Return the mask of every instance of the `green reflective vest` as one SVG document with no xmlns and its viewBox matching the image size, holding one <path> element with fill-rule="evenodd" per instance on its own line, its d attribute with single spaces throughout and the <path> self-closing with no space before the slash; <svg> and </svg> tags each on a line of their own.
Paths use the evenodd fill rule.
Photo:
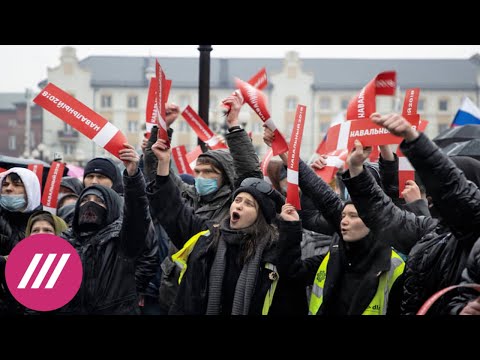
<svg viewBox="0 0 480 360">
<path fill-rule="evenodd" d="M 172 259 L 177 266 L 181 269 L 179 278 L 178 283 L 180 284 L 184 274 L 187 269 L 187 264 L 188 258 L 194 247 L 196 243 L 201 236 L 210 236 L 210 230 L 206 230 L 198 233 L 193 236 L 184 244 L 183 248 L 176 253 L 172 255 Z M 272 282 L 269 288 L 265 297 L 263 306 L 262 311 L 262 315 L 268 315 L 269 310 L 273 301 L 273 298 L 278 281 L 279 277 L 276 267 L 270 263 L 266 263 L 265 268 L 270 270 L 269 278 Z"/>
<path fill-rule="evenodd" d="M 386 313 L 389 293 L 396 279 L 403 273 L 405 266 L 404 260 L 392 248 L 391 259 L 391 266 L 388 272 L 384 272 L 380 277 L 377 290 L 372 300 L 368 306 L 361 315 L 385 315 Z M 323 290 L 325 282 L 330 252 L 328 252 L 320 265 L 315 277 L 309 304 L 309 315 L 316 315 L 323 302 Z"/>
</svg>

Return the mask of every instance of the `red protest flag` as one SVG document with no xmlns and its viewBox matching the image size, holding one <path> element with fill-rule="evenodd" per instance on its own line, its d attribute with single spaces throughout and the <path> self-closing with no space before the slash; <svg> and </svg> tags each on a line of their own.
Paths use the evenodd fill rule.
<svg viewBox="0 0 480 360">
<path fill-rule="evenodd" d="M 119 150 L 124 149 L 123 144 L 128 142 L 126 137 L 117 127 L 85 105 L 64 91 L 50 82 L 33 100 L 37 104 L 71 126 L 103 148 L 115 156 L 119 158 Z"/>
<path fill-rule="evenodd" d="M 288 146 L 285 139 L 272 120 L 268 111 L 266 99 L 263 93 L 249 84 L 239 79 L 236 79 L 236 84 L 245 100 L 249 105 L 253 109 L 268 128 L 274 132 L 274 140 L 272 143 L 273 155 L 275 156 L 288 151 Z"/>
<path fill-rule="evenodd" d="M 361 89 L 360 93 L 350 100 L 347 109 L 347 113 L 346 120 L 363 119 L 369 119 L 370 115 L 376 111 L 376 95 L 394 95 L 396 87 L 396 71 L 387 71 L 379 74 L 368 83 Z"/>
<path fill-rule="evenodd" d="M 294 206 L 297 210 L 301 210 L 298 181 L 298 171 L 300 154 L 300 150 L 303 133 L 304 124 L 305 120 L 306 106 L 302 105 L 297 105 L 295 120 L 290 140 L 288 159 L 287 178 L 287 198 L 286 202 Z"/>
</svg>

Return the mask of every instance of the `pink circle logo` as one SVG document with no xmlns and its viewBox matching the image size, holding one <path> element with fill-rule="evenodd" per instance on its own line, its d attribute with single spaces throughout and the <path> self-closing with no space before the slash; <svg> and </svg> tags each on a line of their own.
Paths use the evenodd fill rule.
<svg viewBox="0 0 480 360">
<path fill-rule="evenodd" d="M 6 263 L 5 274 L 8 288 L 18 302 L 30 309 L 38 311 L 49 311 L 57 309 L 68 303 L 77 293 L 81 285 L 83 272 L 80 258 L 75 249 L 69 242 L 57 236 L 50 234 L 37 234 L 28 237 L 18 243 L 11 252 Z"/>
</svg>

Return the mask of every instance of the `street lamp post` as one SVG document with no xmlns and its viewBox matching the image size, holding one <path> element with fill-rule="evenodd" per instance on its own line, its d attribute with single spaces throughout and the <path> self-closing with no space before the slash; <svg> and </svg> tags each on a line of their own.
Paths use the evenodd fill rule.
<svg viewBox="0 0 480 360">
<path fill-rule="evenodd" d="M 39 150 L 39 154 L 40 160 L 42 160 L 43 162 L 44 156 L 44 152 L 46 149 L 46 145 L 42 143 L 39 143 L 37 146 L 38 152 Z"/>
<path fill-rule="evenodd" d="M 198 110 L 199 116 L 203 119 L 208 127 L 209 121 L 209 103 L 210 81 L 210 53 L 212 50 L 212 45 L 199 45 L 198 50 L 200 51 L 199 68 L 199 103 Z M 203 151 L 207 151 L 205 144 L 198 137 L 198 144 L 202 147 Z"/>
</svg>

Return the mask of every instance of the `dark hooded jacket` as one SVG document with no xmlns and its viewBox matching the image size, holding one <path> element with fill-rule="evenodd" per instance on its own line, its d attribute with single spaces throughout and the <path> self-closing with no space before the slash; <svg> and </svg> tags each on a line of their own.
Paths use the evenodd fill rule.
<svg viewBox="0 0 480 360">
<path fill-rule="evenodd" d="M 68 176 L 66 176 L 61 179 L 61 186 L 63 186 L 69 189 L 78 195 L 83 191 L 84 187 L 83 183 L 78 179 L 79 178 Z"/>
<path fill-rule="evenodd" d="M 480 162 L 472 158 L 464 157 L 455 157 L 449 158 L 439 150 L 437 146 L 421 133 L 419 138 L 409 143 L 401 142 L 401 149 L 415 168 L 426 188 L 427 194 L 432 197 L 433 205 L 440 216 L 440 222 L 433 231 L 427 233 L 411 250 L 407 264 L 404 296 L 402 302 L 403 313 L 412 315 L 416 313 L 426 300 L 437 291 L 460 282 L 462 272 L 474 243 L 480 235 L 480 191 L 474 181 L 478 181 L 478 177 L 480 173 Z M 449 297 L 439 299 L 427 313 L 431 315 L 444 315 L 448 309 L 445 302 Z"/>
<path fill-rule="evenodd" d="M 152 223 L 148 230 L 143 253 L 136 259 L 136 272 L 137 292 L 141 295 L 146 293 L 149 282 L 155 275 L 160 262 L 158 258 L 159 246 L 158 241 L 153 224 Z M 113 171 L 109 171 L 111 182 L 112 180 L 112 189 L 122 197 L 124 193 L 124 186 L 121 172 L 119 168 L 113 160 L 109 158 L 94 158 L 89 163 L 94 160 L 97 159 L 111 163 Z M 71 208 L 67 207 L 64 211 L 62 208 L 61 216 L 67 220 L 72 217 Z M 123 204 L 120 205 L 120 210 L 123 210 Z M 121 199 L 123 202 L 123 197 Z"/>
<path fill-rule="evenodd" d="M 480 237 L 474 245 L 467 260 L 466 266 L 462 273 L 461 282 L 462 285 L 469 284 L 475 284 L 480 285 Z M 480 291 L 466 287 L 461 287 L 456 290 L 457 296 L 454 297 L 449 303 L 446 310 L 452 315 L 458 315 L 462 309 L 466 306 L 468 302 L 472 301 L 480 297 Z"/>
<path fill-rule="evenodd" d="M 78 215 L 81 201 L 77 202 L 72 228 L 63 235 L 77 250 L 82 261 L 83 269 L 83 275 L 82 284 L 79 291 L 72 301 L 63 308 L 61 312 L 77 314 L 139 314 L 135 276 L 135 261 L 144 249 L 147 232 L 152 223 L 148 209 L 148 203 L 145 193 L 145 184 L 143 175 L 139 170 L 136 175 L 130 177 L 124 172 L 125 195 L 122 213 L 121 208 L 122 201 L 119 195 L 113 190 L 100 185 L 94 185 L 88 189 L 96 189 L 101 192 L 105 200 L 107 211 L 105 224 L 99 231 L 92 233 L 79 233 Z"/>
</svg>

